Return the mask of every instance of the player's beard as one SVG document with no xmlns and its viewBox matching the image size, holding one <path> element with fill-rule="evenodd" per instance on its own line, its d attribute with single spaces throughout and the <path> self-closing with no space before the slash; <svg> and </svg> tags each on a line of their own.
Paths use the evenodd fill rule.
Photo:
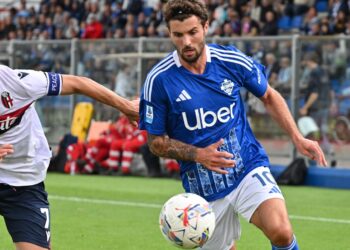
<svg viewBox="0 0 350 250">
<path fill-rule="evenodd" d="M 191 47 L 187 46 L 183 48 L 180 54 L 181 58 L 186 62 L 190 64 L 197 62 L 200 57 L 203 53 L 205 45 L 205 44 L 204 40 L 203 42 L 199 43 L 198 49 L 194 48 L 196 47 Z M 193 55 L 189 57 L 185 55 L 185 52 L 189 50 L 193 50 L 194 52 L 194 54 Z"/>
</svg>

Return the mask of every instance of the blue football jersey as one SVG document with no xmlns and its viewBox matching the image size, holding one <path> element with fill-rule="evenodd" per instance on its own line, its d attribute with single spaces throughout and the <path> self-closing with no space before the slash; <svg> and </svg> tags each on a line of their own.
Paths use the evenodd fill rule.
<svg viewBox="0 0 350 250">
<path fill-rule="evenodd" d="M 223 175 L 209 170 L 199 163 L 188 161 L 179 161 L 183 186 L 186 191 L 198 194 L 209 201 L 215 200 L 223 197 L 232 191 L 249 171 L 260 166 L 268 166 L 269 162 L 266 152 L 254 136 L 247 119 L 240 93 L 240 88 L 244 87 L 259 98 L 265 94 L 268 85 L 264 71 L 264 67 L 232 46 L 207 45 L 205 49 L 207 56 L 206 68 L 203 74 L 194 74 L 181 65 L 177 51 L 170 54 L 153 67 L 147 76 L 142 90 L 140 106 L 140 128 L 145 130 L 154 135 L 167 135 L 171 138 L 199 147 L 205 147 L 224 138 L 224 143 L 219 150 L 232 153 L 237 167 L 225 169 L 230 173 Z"/>
</svg>

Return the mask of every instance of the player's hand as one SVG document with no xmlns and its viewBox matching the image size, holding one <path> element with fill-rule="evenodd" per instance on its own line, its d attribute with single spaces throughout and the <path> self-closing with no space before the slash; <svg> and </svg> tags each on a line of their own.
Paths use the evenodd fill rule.
<svg viewBox="0 0 350 250">
<path fill-rule="evenodd" d="M 304 138 L 303 139 L 297 142 L 295 142 L 295 145 L 298 151 L 302 154 L 308 157 L 313 160 L 316 160 L 319 165 L 323 166 L 327 166 L 328 164 L 325 158 L 325 156 L 321 148 L 318 143 L 318 142 Z"/>
<path fill-rule="evenodd" d="M 207 147 L 198 149 L 197 154 L 195 161 L 201 164 L 208 169 L 216 172 L 222 174 L 226 174 L 229 172 L 228 171 L 221 168 L 235 167 L 235 162 L 236 161 L 232 160 L 233 156 L 232 154 L 225 151 L 219 151 L 218 149 L 224 142 L 223 138 L 219 140 L 219 141 L 208 146 Z"/>
<path fill-rule="evenodd" d="M 129 101 L 129 105 L 128 110 L 123 113 L 128 117 L 128 118 L 130 122 L 133 126 L 137 127 L 138 122 L 139 118 L 139 104 L 140 100 L 138 97 L 137 99 Z"/>
<path fill-rule="evenodd" d="M 9 154 L 12 154 L 14 152 L 13 147 L 11 144 L 3 144 L 5 145 L 0 145 L 0 161 L 2 161 L 5 156 Z"/>
</svg>

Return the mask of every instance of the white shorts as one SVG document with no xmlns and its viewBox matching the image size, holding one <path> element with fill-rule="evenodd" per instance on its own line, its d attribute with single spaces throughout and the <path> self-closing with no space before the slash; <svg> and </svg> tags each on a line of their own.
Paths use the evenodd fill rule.
<svg viewBox="0 0 350 250">
<path fill-rule="evenodd" d="M 200 250 L 229 250 L 233 245 L 236 240 L 240 238 L 241 233 L 241 229 L 238 214 L 239 214 L 249 222 L 250 222 L 251 217 L 261 203 L 269 199 L 275 198 L 284 199 L 282 194 L 273 177 L 270 172 L 269 168 L 265 167 L 259 167 L 247 174 L 247 175 L 236 188 L 229 194 L 223 198 L 210 202 L 216 217 L 216 225 L 214 233 L 205 245 Z"/>
</svg>

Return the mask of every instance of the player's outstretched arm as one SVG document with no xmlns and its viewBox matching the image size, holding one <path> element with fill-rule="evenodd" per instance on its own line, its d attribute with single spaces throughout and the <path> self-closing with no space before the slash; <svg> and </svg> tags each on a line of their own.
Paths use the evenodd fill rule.
<svg viewBox="0 0 350 250">
<path fill-rule="evenodd" d="M 130 101 L 118 95 L 114 92 L 110 90 L 102 85 L 96 82 L 91 79 L 85 77 L 70 75 L 62 75 L 63 81 L 62 86 L 61 95 L 82 94 L 90 97 L 100 102 L 111 106 L 119 110 L 126 115 L 129 119 L 134 124 L 138 121 L 139 115 L 139 100 Z"/>
<path fill-rule="evenodd" d="M 218 151 L 218 149 L 223 143 L 223 139 L 204 148 L 197 147 L 172 139 L 165 135 L 161 136 L 152 135 L 148 134 L 148 143 L 150 148 L 153 153 L 161 157 L 171 158 L 179 160 L 188 161 L 192 161 L 197 162 L 201 164 L 207 168 L 213 171 L 223 174 L 227 174 L 228 172 L 221 168 L 226 167 L 234 167 L 235 163 L 232 159 L 233 155 L 227 152 L 223 151 Z"/>
<path fill-rule="evenodd" d="M 317 160 L 318 164 L 325 166 L 327 165 L 324 154 L 318 143 L 314 141 L 304 138 L 299 131 L 285 101 L 281 95 L 275 90 L 269 86 L 267 90 L 263 97 L 260 98 L 269 113 L 288 134 L 291 138 L 298 151 L 302 154 L 314 160 Z"/>
<path fill-rule="evenodd" d="M 13 152 L 13 146 L 10 144 L 3 144 L 5 145 L 0 145 L 0 162 L 6 155 L 14 153 Z"/>
</svg>

